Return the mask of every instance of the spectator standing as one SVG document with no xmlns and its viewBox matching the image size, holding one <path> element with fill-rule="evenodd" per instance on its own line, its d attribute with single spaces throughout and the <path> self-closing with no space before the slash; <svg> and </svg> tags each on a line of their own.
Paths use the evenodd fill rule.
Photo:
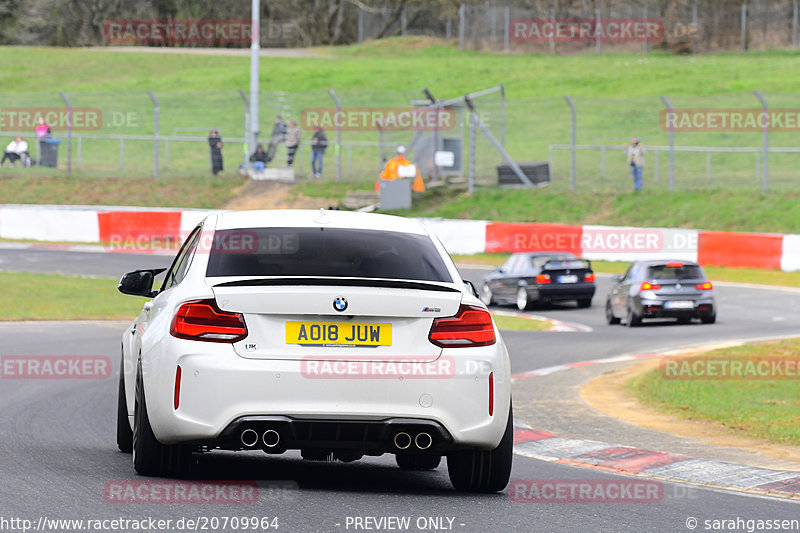
<svg viewBox="0 0 800 533">
<path fill-rule="evenodd" d="M 287 158 L 287 166 L 292 168 L 294 159 L 300 143 L 301 137 L 300 131 L 295 120 L 291 120 L 289 123 L 286 134 Z"/>
<path fill-rule="evenodd" d="M 631 145 L 626 146 L 625 151 L 628 162 L 631 169 L 635 191 L 641 191 L 645 151 L 644 146 L 640 144 L 639 139 L 633 139 Z"/>
<path fill-rule="evenodd" d="M 223 145 L 221 137 L 217 129 L 211 129 L 208 139 L 210 154 L 212 173 L 216 175 L 223 170 L 223 162 L 222 149 Z"/>
<path fill-rule="evenodd" d="M 41 164 L 41 143 L 46 139 L 50 137 L 51 133 L 51 129 L 42 116 L 39 116 L 35 129 L 38 164 Z"/>
<path fill-rule="evenodd" d="M 267 162 L 270 162 L 274 158 L 278 143 L 279 144 L 286 141 L 287 125 L 280 115 L 277 115 L 274 121 L 273 129 L 271 135 L 267 150 Z"/>
<path fill-rule="evenodd" d="M 313 177 L 320 178 L 321 176 L 323 165 L 323 156 L 328 144 L 328 140 L 324 132 L 320 126 L 315 126 L 313 135 L 311 141 L 312 158 L 311 162 Z"/>
<path fill-rule="evenodd" d="M 30 166 L 30 157 L 28 153 L 28 143 L 22 137 L 18 136 L 13 141 L 8 144 L 3 156 L 0 160 L 0 166 L 1 168 L 7 158 L 13 167 L 16 161 L 21 160 L 24 166 Z"/>
</svg>

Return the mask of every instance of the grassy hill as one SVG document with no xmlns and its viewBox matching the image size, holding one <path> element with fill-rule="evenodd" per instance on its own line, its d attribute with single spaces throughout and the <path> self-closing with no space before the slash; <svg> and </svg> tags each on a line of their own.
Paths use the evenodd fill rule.
<svg viewBox="0 0 800 533">
<path fill-rule="evenodd" d="M 345 106 L 406 105 L 426 87 L 442 99 L 503 83 L 506 91 L 506 147 L 517 160 L 547 160 L 549 145 L 569 140 L 569 112 L 562 95 L 573 95 L 578 109 L 578 143 L 614 144 L 635 135 L 652 145 L 666 143 L 666 134 L 659 126 L 660 94 L 669 95 L 676 107 L 755 107 L 754 89 L 762 90 L 774 106 L 799 108 L 800 52 L 795 50 L 679 56 L 664 53 L 558 56 L 459 51 L 454 43 L 409 36 L 352 46 L 309 50 L 308 57 L 264 57 L 261 61 L 261 130 L 266 130 L 274 113 L 296 118 L 304 108 L 333 105 L 327 90 L 335 88 Z M 676 193 L 667 193 L 666 155 L 661 153 L 657 180 L 655 153 L 648 153 L 644 194 L 631 195 L 630 175 L 620 152 L 607 152 L 603 170 L 599 152 L 579 152 L 577 191 L 568 190 L 568 152 L 554 151 L 553 184 L 543 191 L 480 188 L 471 196 L 455 190 L 431 192 L 417 201 L 413 215 L 524 221 L 678 226 L 728 230 L 798 232 L 798 155 L 774 153 L 770 159 L 770 193 L 762 195 L 756 179 L 754 154 L 713 154 L 711 182 L 706 179 L 706 154 L 679 154 L 676 165 Z M 154 90 L 161 102 L 160 130 L 163 136 L 190 129 L 200 134 L 212 126 L 221 129 L 224 138 L 243 135 L 243 104 L 237 91 L 249 87 L 249 59 L 246 55 L 153 53 L 31 47 L 0 47 L 4 69 L 0 97 L 4 107 L 64 106 L 57 91 L 66 91 L 75 106 L 99 107 L 107 118 L 119 112 L 136 119 L 119 124 L 105 123 L 97 133 L 153 135 L 153 106 L 144 90 Z M 213 178 L 208 171 L 208 150 L 204 142 L 171 142 L 166 163 L 163 143 L 161 178 L 151 179 L 153 146 L 151 140 L 103 140 L 84 138 L 80 147 L 81 165 L 67 177 L 63 169 L 0 169 L 0 203 L 67 203 L 223 207 L 244 183 L 233 171 L 244 156 L 241 144 L 225 142 L 225 173 Z M 304 195 L 328 194 L 333 201 L 351 189 L 370 189 L 381 161 L 376 147 L 366 146 L 343 149 L 344 184 L 332 183 L 335 147 L 325 155 L 325 184 L 300 185 Z M 731 146 L 761 146 L 760 133 L 686 133 L 675 136 L 678 145 Z M 477 174 L 490 184 L 500 158 L 479 133 Z M 499 99 L 494 96 L 479 100 L 479 108 L 492 131 L 499 136 Z M 771 146 L 800 146 L 800 133 L 771 133 Z M 343 132 L 344 142 L 376 142 L 376 132 Z M 308 171 L 307 148 L 300 158 L 301 175 Z M 406 142 L 410 133 L 392 135 L 391 142 Z M 66 153 L 62 144 L 59 161 L 63 168 Z M 73 168 L 79 148 L 73 145 Z"/>
</svg>

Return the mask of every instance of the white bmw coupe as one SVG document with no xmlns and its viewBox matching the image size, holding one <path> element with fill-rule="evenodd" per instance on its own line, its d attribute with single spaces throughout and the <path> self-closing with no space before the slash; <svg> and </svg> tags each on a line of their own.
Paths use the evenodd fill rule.
<svg viewBox="0 0 800 533">
<path fill-rule="evenodd" d="M 492 318 L 470 283 L 463 281 L 440 241 L 417 220 L 391 216 L 334 211 L 277 211 L 224 212 L 206 217 L 188 236 L 156 291 L 153 278 L 164 270 L 137 270 L 123 275 L 118 290 L 150 299 L 122 337 L 122 368 L 119 384 L 117 439 L 120 450 L 133 454 L 133 466 L 139 474 L 151 476 L 185 476 L 194 454 L 221 450 L 258 450 L 272 454 L 299 449 L 304 459 L 354 461 L 366 455 L 395 454 L 398 465 L 405 469 L 434 469 L 445 455 L 452 485 L 459 490 L 492 492 L 503 490 L 509 479 L 514 454 L 509 355 Z"/>
</svg>

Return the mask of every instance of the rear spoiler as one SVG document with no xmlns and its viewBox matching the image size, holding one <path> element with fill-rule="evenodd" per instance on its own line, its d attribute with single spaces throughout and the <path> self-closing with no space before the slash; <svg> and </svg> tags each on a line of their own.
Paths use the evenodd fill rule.
<svg viewBox="0 0 800 533">
<path fill-rule="evenodd" d="M 214 284 L 213 287 L 237 287 L 260 286 L 333 286 L 366 287 L 395 288 L 444 292 L 452 292 L 461 293 L 459 289 L 449 286 L 415 281 L 405 280 L 362 278 L 328 278 L 306 277 L 279 277 L 277 278 L 251 278 Z"/>
<path fill-rule="evenodd" d="M 574 258 L 576 259 L 554 260 L 550 260 L 545 263 L 542 267 L 543 270 L 551 270 L 568 268 L 571 269 L 576 269 L 585 268 L 591 270 L 592 268 L 591 261 L 587 259 L 583 258 Z M 583 266 L 578 266 L 572 265 L 568 266 L 564 266 L 564 264 L 571 264 L 579 262 L 586 264 Z"/>
</svg>

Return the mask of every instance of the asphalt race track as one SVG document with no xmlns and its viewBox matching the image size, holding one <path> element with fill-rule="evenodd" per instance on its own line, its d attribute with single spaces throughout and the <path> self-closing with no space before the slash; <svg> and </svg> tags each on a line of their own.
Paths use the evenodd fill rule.
<svg viewBox="0 0 800 533">
<path fill-rule="evenodd" d="M 2 522 L 10 519 L 31 520 L 34 529 L 41 519 L 140 519 L 173 520 L 167 531 L 180 531 L 176 521 L 232 517 L 277 517 L 280 531 L 464 531 L 709 531 L 712 525 L 704 520 L 741 520 L 740 531 L 747 531 L 747 520 L 797 520 L 800 512 L 797 501 L 661 481 L 659 501 L 591 503 L 516 503 L 508 493 L 493 495 L 458 494 L 451 490 L 444 463 L 432 472 L 401 472 L 390 455 L 347 464 L 302 461 L 296 453 L 272 457 L 259 452 L 206 454 L 199 456 L 196 479 L 255 481 L 259 487 L 257 502 L 246 504 L 211 503 L 133 504 L 109 502 L 104 490 L 110 482 L 149 481 L 134 474 L 130 456 L 117 451 L 114 436 L 119 343 L 124 324 L 97 322 L 39 323 L 0 323 L 0 356 L 94 355 L 111 357 L 114 369 L 106 379 L 0 379 L 0 473 L 0 531 L 22 531 L 21 523 Z M 718 323 L 714 325 L 662 323 L 635 329 L 606 325 L 602 311 L 609 278 L 601 276 L 592 309 L 576 309 L 566 305 L 537 309 L 533 313 L 592 328 L 587 332 L 508 332 L 504 334 L 512 357 L 512 371 L 517 374 L 550 366 L 624 354 L 643 353 L 710 342 L 797 334 L 798 318 L 794 308 L 800 292 L 780 289 L 746 288 L 716 284 Z M 129 270 L 167 266 L 170 257 L 35 250 L 0 249 L 0 270 L 51 272 L 116 277 Z M 511 480 L 598 480 L 607 486 L 652 481 L 517 456 Z M 478 283 L 484 270 L 463 268 L 464 277 Z M 409 526 L 385 520 L 389 517 L 409 517 Z M 42 527 L 41 531 L 74 531 L 75 527 Z M 525 380 L 516 386 L 536 387 L 536 380 Z M 384 522 L 357 519 L 370 517 Z"/>
</svg>

